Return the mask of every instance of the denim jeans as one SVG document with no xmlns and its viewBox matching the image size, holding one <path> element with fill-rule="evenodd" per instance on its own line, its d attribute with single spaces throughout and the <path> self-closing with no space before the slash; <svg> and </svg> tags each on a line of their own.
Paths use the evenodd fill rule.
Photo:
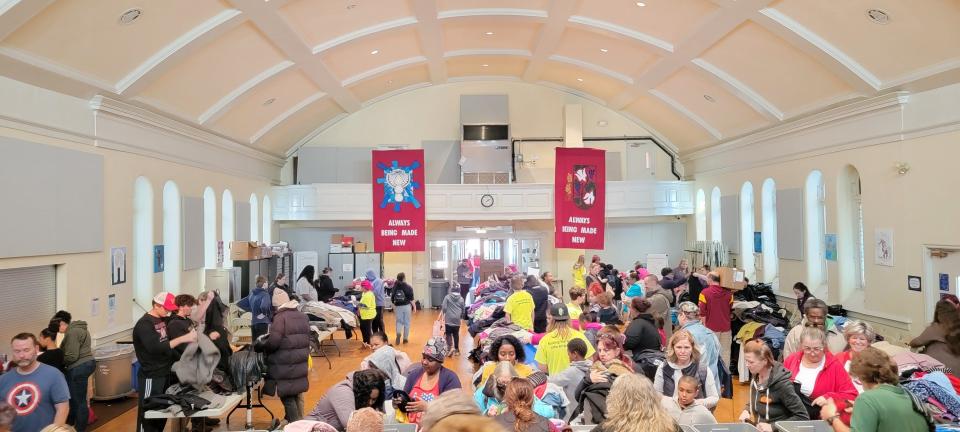
<svg viewBox="0 0 960 432">
<path fill-rule="evenodd" d="M 95 360 L 89 360 L 65 371 L 65 376 L 70 394 L 68 423 L 73 424 L 77 432 L 84 432 L 87 428 L 89 416 L 89 410 L 87 398 L 88 382 L 95 369 Z"/>
</svg>

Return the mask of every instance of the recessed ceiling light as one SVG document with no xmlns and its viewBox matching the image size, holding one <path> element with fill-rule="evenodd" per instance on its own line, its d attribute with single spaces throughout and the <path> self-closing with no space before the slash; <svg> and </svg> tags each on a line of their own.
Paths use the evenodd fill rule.
<svg viewBox="0 0 960 432">
<path fill-rule="evenodd" d="M 600 51 L 603 53 L 607 53 L 609 50 L 605 48 L 600 48 Z"/>
<path fill-rule="evenodd" d="M 715 100 L 711 95 L 705 94 L 703 96 L 705 100 L 706 100 L 712 103 L 716 101 Z"/>
<path fill-rule="evenodd" d="M 883 25 L 888 24 L 891 18 L 889 14 L 885 11 L 881 9 L 869 9 L 866 13 L 869 19 L 875 23 Z"/>
<path fill-rule="evenodd" d="M 596 123 L 598 127 L 604 127 L 608 126 L 608 122 L 605 120 L 600 120 Z"/>
<path fill-rule="evenodd" d="M 480 66 L 484 67 L 488 67 L 490 65 L 488 64 L 483 64 Z"/>
<path fill-rule="evenodd" d="M 582 78 L 577 78 L 576 80 L 579 82 L 583 82 L 585 80 Z"/>
<path fill-rule="evenodd" d="M 371 55 L 375 55 L 379 53 L 379 50 L 377 49 L 375 49 L 370 52 Z"/>
<path fill-rule="evenodd" d="M 262 106 L 266 106 L 270 105 L 276 101 L 276 98 L 269 98 L 262 103 Z"/>
<path fill-rule="evenodd" d="M 646 5 L 646 3 L 642 2 L 636 2 L 636 6 L 641 7 L 645 7 Z"/>
<path fill-rule="evenodd" d="M 125 25 L 131 24 L 141 16 L 143 12 L 139 9 L 134 8 L 123 12 L 119 18 L 119 23 Z"/>
<path fill-rule="evenodd" d="M 495 33 L 491 31 L 487 31 L 486 33 L 485 31 L 485 35 L 490 36 L 495 34 Z"/>
<path fill-rule="evenodd" d="M 393 84 L 393 80 L 388 80 L 387 84 L 388 86 Z"/>
</svg>

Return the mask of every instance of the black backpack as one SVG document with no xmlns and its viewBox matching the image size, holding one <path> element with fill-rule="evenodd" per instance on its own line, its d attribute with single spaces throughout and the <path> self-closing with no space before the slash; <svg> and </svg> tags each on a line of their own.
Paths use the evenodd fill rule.
<svg viewBox="0 0 960 432">
<path fill-rule="evenodd" d="M 391 295 L 391 300 L 394 305 L 404 305 L 408 303 L 402 284 L 396 284 Z"/>
</svg>

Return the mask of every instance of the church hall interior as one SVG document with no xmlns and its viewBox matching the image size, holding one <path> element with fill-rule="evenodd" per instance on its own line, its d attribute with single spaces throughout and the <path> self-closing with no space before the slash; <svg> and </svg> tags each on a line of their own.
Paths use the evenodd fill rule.
<svg viewBox="0 0 960 432">
<path fill-rule="evenodd" d="M 0 370 L 0 432 L 257 431 L 396 432 L 960 431 L 960 73 L 960 0 L 0 0 L 0 201 Z"/>
</svg>

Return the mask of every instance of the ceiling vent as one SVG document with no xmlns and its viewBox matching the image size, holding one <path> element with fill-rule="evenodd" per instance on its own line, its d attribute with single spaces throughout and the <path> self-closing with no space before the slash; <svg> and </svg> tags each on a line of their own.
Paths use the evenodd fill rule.
<svg viewBox="0 0 960 432">
<path fill-rule="evenodd" d="M 891 18 L 889 14 L 885 11 L 880 9 L 869 9 L 866 13 L 870 20 L 877 24 L 884 25 L 888 24 Z"/>
</svg>

